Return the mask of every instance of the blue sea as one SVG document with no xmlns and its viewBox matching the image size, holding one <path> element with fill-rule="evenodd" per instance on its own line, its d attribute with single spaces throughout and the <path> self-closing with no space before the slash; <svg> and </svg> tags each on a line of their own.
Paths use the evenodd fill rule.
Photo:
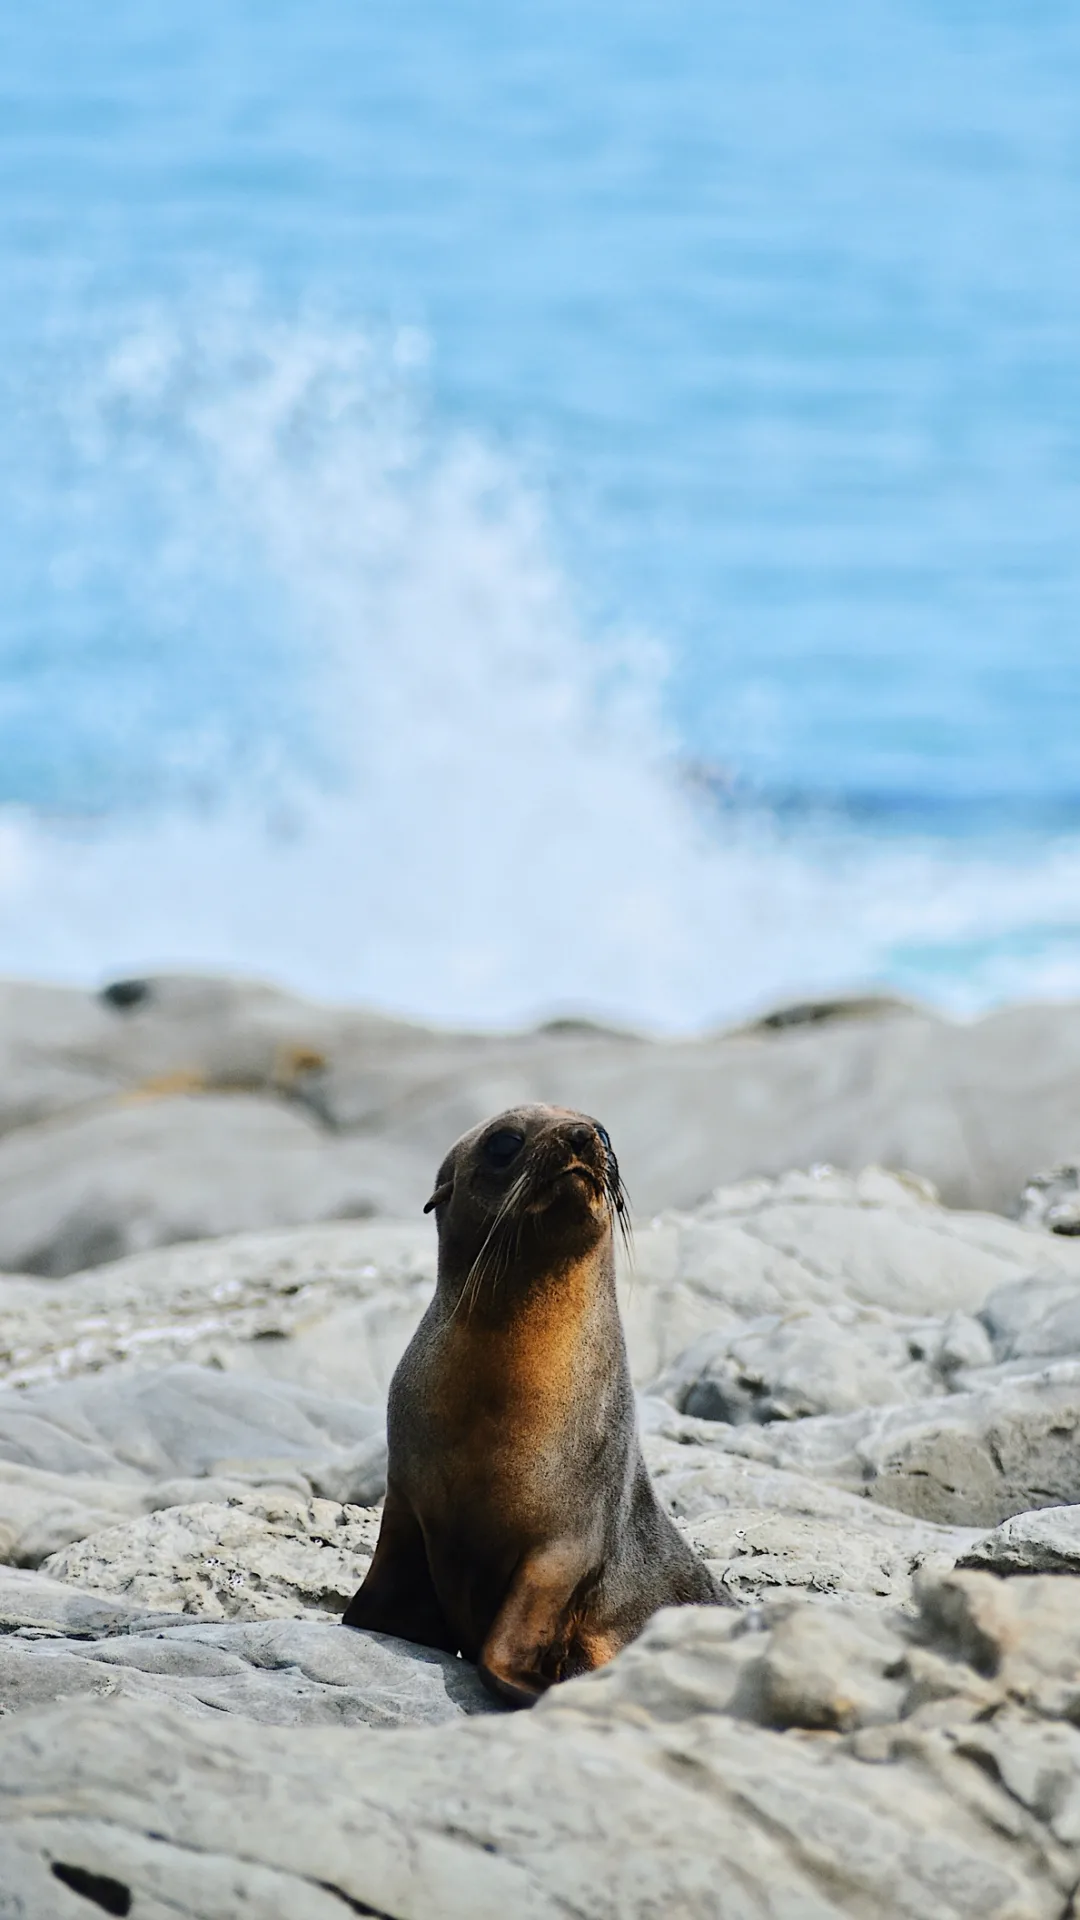
<svg viewBox="0 0 1080 1920">
<path fill-rule="evenodd" d="M 1006 997 L 1080 994 L 1080 12 L 1063 0 L 755 0 L 455 0 L 259 0 L 41 0 L 0 20 L 0 972 L 89 982 L 150 967 L 223 967 L 437 1021 L 495 1024 L 573 1009 L 685 1032 L 811 993 L 885 987 L 969 1015 Z"/>
</svg>

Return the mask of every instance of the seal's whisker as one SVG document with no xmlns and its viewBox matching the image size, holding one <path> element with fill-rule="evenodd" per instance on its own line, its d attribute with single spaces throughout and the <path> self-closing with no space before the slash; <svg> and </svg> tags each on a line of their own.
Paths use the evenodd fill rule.
<svg viewBox="0 0 1080 1920">
<path fill-rule="evenodd" d="M 499 1286 L 509 1271 L 516 1242 L 516 1228 L 513 1232 L 501 1234 L 499 1243 L 493 1250 L 492 1255 L 486 1266 L 481 1280 L 478 1285 L 477 1299 L 486 1279 L 490 1284 L 489 1291 L 493 1302 L 497 1297 Z"/>
<path fill-rule="evenodd" d="M 604 1191 L 607 1208 L 613 1231 L 617 1228 L 629 1259 L 633 1263 L 633 1236 L 630 1221 L 629 1199 L 617 1163 L 609 1162 L 605 1172 Z"/>
<path fill-rule="evenodd" d="M 527 1177 L 524 1173 L 518 1176 L 504 1197 L 467 1275 L 454 1310 L 455 1314 L 464 1303 L 467 1307 L 466 1318 L 470 1317 L 473 1306 L 477 1303 L 484 1279 L 493 1274 L 493 1294 L 497 1278 L 497 1266 L 502 1250 L 499 1234 L 500 1229 L 512 1214 L 527 1185 Z"/>
</svg>

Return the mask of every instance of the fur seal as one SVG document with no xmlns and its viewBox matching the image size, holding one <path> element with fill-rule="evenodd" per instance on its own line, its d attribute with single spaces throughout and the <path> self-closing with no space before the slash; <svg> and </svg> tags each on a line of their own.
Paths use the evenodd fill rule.
<svg viewBox="0 0 1080 1920">
<path fill-rule="evenodd" d="M 608 1134 L 594 1119 L 562 1108 L 528 1104 L 502 1113 L 464 1135 L 447 1154 L 425 1211 L 435 1210 L 440 1240 L 436 1293 L 391 1382 L 388 1413 L 388 1486 L 379 1539 L 368 1574 L 344 1615 L 345 1625 L 408 1638 L 471 1659 L 491 1691 L 511 1706 L 530 1706 L 552 1683 L 605 1664 L 662 1605 L 720 1602 L 712 1578 L 659 1505 L 642 1458 L 615 1281 L 613 1229 L 626 1227 L 626 1201 Z"/>
</svg>

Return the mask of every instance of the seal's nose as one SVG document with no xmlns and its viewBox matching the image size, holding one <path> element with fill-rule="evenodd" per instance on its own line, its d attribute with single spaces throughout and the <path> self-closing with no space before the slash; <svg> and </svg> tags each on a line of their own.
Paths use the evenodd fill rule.
<svg viewBox="0 0 1080 1920">
<path fill-rule="evenodd" d="M 587 1124 L 577 1123 L 570 1129 L 569 1136 L 570 1143 L 577 1149 L 582 1150 L 586 1149 L 594 1143 L 595 1137 L 595 1130 Z"/>
</svg>

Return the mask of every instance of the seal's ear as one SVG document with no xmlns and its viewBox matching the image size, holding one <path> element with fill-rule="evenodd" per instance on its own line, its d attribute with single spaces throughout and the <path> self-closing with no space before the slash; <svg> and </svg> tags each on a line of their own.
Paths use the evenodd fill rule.
<svg viewBox="0 0 1080 1920">
<path fill-rule="evenodd" d="M 423 1208 L 424 1215 L 441 1205 L 450 1198 L 453 1191 L 453 1180 L 448 1180 L 437 1186 L 435 1190 Z"/>
</svg>

